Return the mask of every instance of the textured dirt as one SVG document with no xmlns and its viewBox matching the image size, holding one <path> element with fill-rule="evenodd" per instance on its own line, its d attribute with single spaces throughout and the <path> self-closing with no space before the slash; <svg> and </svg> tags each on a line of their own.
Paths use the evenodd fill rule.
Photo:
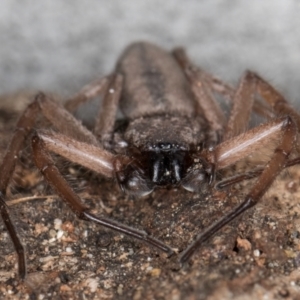
<svg viewBox="0 0 300 300">
<path fill-rule="evenodd" d="M 19 234 L 26 248 L 27 266 L 28 275 L 24 283 L 19 280 L 17 274 L 16 256 L 6 230 L 0 221 L 0 299 L 7 299 L 211 299 L 298 299 L 300 294 L 300 167 L 294 167 L 282 173 L 258 205 L 224 228 L 199 249 L 188 265 L 179 268 L 176 256 L 169 258 L 164 254 L 131 238 L 112 232 L 94 224 L 78 220 L 66 205 L 50 189 L 31 162 L 30 148 L 27 144 L 26 150 L 17 168 L 8 190 L 7 202 Z M 158 190 L 143 199 L 133 199 L 123 194 L 115 182 L 104 179 L 84 169 L 59 160 L 58 165 L 72 186 L 82 196 L 82 201 L 91 208 L 92 212 L 105 215 L 124 223 L 145 230 L 181 252 L 198 233 L 241 201 L 253 181 L 249 181 L 222 191 L 214 190 L 204 195 L 193 194 L 180 189 L 166 190 Z M 0 109 L 0 156 L 2 157 L 11 135 L 19 113 L 10 108 Z M 230 171 L 237 172 L 250 168 L 247 164 Z"/>
</svg>

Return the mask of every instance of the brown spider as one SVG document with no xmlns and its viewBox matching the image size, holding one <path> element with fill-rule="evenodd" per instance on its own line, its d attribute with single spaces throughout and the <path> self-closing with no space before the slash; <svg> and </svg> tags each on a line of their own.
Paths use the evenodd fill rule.
<svg viewBox="0 0 300 300">
<path fill-rule="evenodd" d="M 64 107 L 53 101 L 51 96 L 39 93 L 25 111 L 18 122 L 14 135 L 2 162 L 0 176 L 0 208 L 2 217 L 18 255 L 19 276 L 24 279 L 26 275 L 25 255 L 24 250 L 9 215 L 5 200 L 5 192 L 13 173 L 16 161 L 25 139 L 32 131 L 32 148 L 35 164 L 55 191 L 69 206 L 80 219 L 91 221 L 143 241 L 170 254 L 174 253 L 172 248 L 144 232 L 119 223 L 109 218 L 93 215 L 62 176 L 51 157 L 50 151 L 109 178 L 115 178 L 122 190 L 137 196 L 145 196 L 158 187 L 180 186 L 192 192 L 200 192 L 216 185 L 221 188 L 249 178 L 259 177 L 240 204 L 197 236 L 193 242 L 180 254 L 179 263 L 187 262 L 199 246 L 225 225 L 258 202 L 283 168 L 294 165 L 300 162 L 299 158 L 287 160 L 292 151 L 297 152 L 296 140 L 300 119 L 299 115 L 275 89 L 253 72 L 246 72 L 236 90 L 192 65 L 182 49 L 176 49 L 172 53 L 168 53 L 156 46 L 141 42 L 130 45 L 122 55 L 113 74 L 84 87 L 76 96 L 66 102 Z M 216 182 L 216 172 L 229 166 L 257 151 L 268 146 L 269 142 L 276 142 L 276 149 L 264 168 L 260 169 Z M 93 133 L 86 129 L 71 113 L 82 103 L 100 94 L 104 95 L 102 106 Z M 217 92 L 232 100 L 232 108 L 227 123 L 225 116 L 212 96 L 212 92 Z M 245 132 L 252 110 L 264 117 L 273 117 L 270 121 Z M 40 113 L 59 131 L 33 130 L 36 118 Z M 119 105 L 126 119 L 123 125 L 115 129 L 116 115 Z M 256 93 L 265 101 L 257 100 Z"/>
</svg>

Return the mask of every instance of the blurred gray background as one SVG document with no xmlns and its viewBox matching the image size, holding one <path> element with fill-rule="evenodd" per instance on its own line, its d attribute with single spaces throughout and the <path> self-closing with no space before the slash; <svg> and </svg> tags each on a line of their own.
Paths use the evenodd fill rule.
<svg viewBox="0 0 300 300">
<path fill-rule="evenodd" d="M 192 58 L 198 65 L 231 83 L 236 83 L 245 69 L 251 69 L 257 71 L 283 92 L 293 102 L 300 101 L 300 58 L 299 54 L 300 44 L 300 2 L 289 0 L 254 0 L 250 1 L 220 0 L 200 1 L 196 0 L 178 1 L 174 0 L 128 1 L 117 0 L 107 1 L 88 0 L 84 1 L 32 0 L 1 0 L 0 8 L 0 94 L 14 92 L 21 89 L 36 89 L 54 92 L 66 96 L 73 94 L 86 83 L 111 71 L 119 55 L 127 44 L 139 40 L 146 40 L 159 44 L 167 49 L 180 45 L 185 47 Z"/>
</svg>

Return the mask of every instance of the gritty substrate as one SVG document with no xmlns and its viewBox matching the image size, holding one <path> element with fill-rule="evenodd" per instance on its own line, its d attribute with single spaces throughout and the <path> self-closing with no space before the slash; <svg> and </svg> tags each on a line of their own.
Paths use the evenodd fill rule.
<svg viewBox="0 0 300 300">
<path fill-rule="evenodd" d="M 163 253 L 131 238 L 112 232 L 94 224 L 78 220 L 66 205 L 50 189 L 31 162 L 30 148 L 27 144 L 27 150 L 17 168 L 8 192 L 8 204 L 20 236 L 26 248 L 27 266 L 28 275 L 24 283 L 20 282 L 17 275 L 16 255 L 7 232 L 1 222 L 0 231 L 0 299 L 7 299 L 187 299 L 296 299 L 300 292 L 300 167 L 294 167 L 280 176 L 258 205 L 224 228 L 201 247 L 193 257 L 189 264 L 179 269 L 176 255 L 170 258 Z M 144 230 L 167 243 L 180 252 L 189 244 L 198 233 L 233 207 L 241 200 L 253 182 L 237 185 L 223 191 L 215 191 L 202 195 L 192 194 L 181 189 L 165 190 L 157 190 L 144 199 L 133 199 L 123 194 L 115 182 L 103 178 L 84 169 L 59 160 L 58 164 L 70 183 L 82 197 L 82 201 L 91 208 L 93 213 L 105 215 L 124 223 Z M 1 147 L 1 158 L 13 131 L 14 125 L 18 117 L 18 112 L 6 108 L 0 111 Z M 232 172 L 239 172 L 237 167 Z"/>
</svg>

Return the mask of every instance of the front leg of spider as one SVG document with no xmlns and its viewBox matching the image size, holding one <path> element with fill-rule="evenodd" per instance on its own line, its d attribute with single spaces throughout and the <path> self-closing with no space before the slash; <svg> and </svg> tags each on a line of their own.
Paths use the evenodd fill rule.
<svg viewBox="0 0 300 300">
<path fill-rule="evenodd" d="M 50 150 L 56 153 L 66 157 L 71 161 L 77 162 L 84 166 L 108 177 L 112 177 L 114 172 L 113 168 L 115 156 L 102 149 L 85 143 L 79 142 L 58 134 L 37 134 L 32 137 L 32 146 L 35 164 L 40 170 L 47 181 L 55 191 L 69 206 L 77 216 L 81 219 L 94 222 L 111 229 L 143 241 L 169 254 L 173 253 L 172 249 L 160 241 L 150 236 L 144 231 L 138 230 L 115 221 L 109 218 L 95 215 L 89 212 L 88 208 L 82 204 L 81 200 L 77 194 L 72 190 L 55 165 L 48 151 Z"/>
</svg>

